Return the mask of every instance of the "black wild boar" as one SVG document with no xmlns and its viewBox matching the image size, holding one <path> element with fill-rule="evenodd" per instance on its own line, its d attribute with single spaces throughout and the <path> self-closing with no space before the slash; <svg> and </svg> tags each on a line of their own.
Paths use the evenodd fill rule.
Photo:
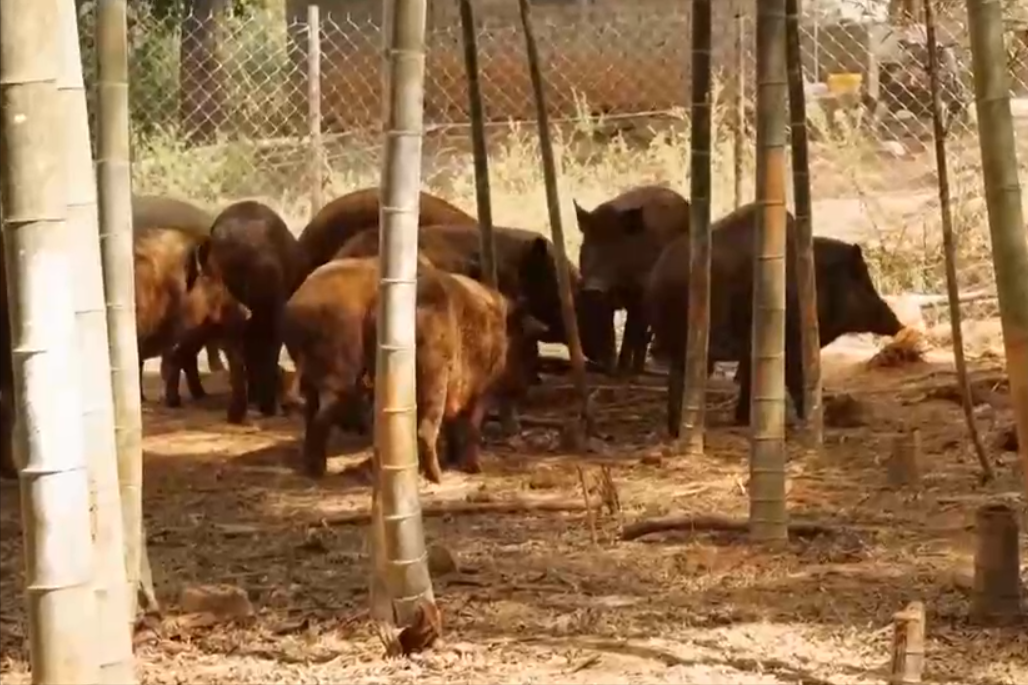
<svg viewBox="0 0 1028 685">
<path fill-rule="evenodd" d="M 418 426 L 417 430 L 421 467 L 427 478 L 436 484 L 442 480 L 437 445 L 440 429 L 445 433 L 447 463 L 457 462 L 468 473 L 480 473 L 481 424 L 490 405 L 501 402 L 514 403 L 524 396 L 530 383 L 531 361 L 539 336 L 545 332 L 545 325 L 503 294 L 467 277 L 432 268 L 423 268 L 418 277 L 416 320 L 416 375 Z M 369 378 L 373 378 L 375 365 L 376 311 L 371 308 L 365 321 L 365 364 Z"/>
<path fill-rule="evenodd" d="M 380 193 L 377 186 L 354 191 L 333 200 L 324 206 L 311 220 L 301 233 L 298 240 L 305 260 L 305 273 L 309 272 L 333 258 L 339 249 L 352 237 L 364 230 L 379 227 Z M 477 223 L 475 218 L 443 199 L 421 191 L 420 198 L 419 225 Z"/>
<path fill-rule="evenodd" d="M 177 229 L 188 233 L 198 239 L 206 238 L 214 219 L 214 214 L 183 200 L 171 197 L 152 195 L 132 194 L 132 207 L 133 229 L 140 230 L 157 228 L 168 229 Z M 207 347 L 208 366 L 213 371 L 222 371 L 224 367 L 216 344 L 210 343 Z"/>
<path fill-rule="evenodd" d="M 200 241 L 185 232 L 175 229 L 143 229 L 134 231 L 134 262 L 136 321 L 140 368 L 145 360 L 157 356 L 162 356 L 161 374 L 165 385 L 165 403 L 171 407 L 180 406 L 179 383 L 180 372 L 184 370 L 191 395 L 195 398 L 206 396 L 196 366 L 196 356 L 200 349 L 211 340 L 230 333 L 241 326 L 249 316 L 249 311 L 235 299 L 219 279 L 199 273 L 198 256 Z M 230 367 L 239 365 L 232 351 L 228 350 Z"/>
<path fill-rule="evenodd" d="M 645 317 L 644 296 L 650 272 L 664 248 L 673 240 L 688 233 L 690 208 L 689 202 L 672 189 L 663 186 L 647 185 L 630 189 L 588 211 L 574 203 L 578 223 L 582 236 L 579 258 L 582 281 L 581 292 L 582 306 L 591 313 L 582 320 L 597 329 L 584 332 L 582 337 L 602 341 L 602 363 L 609 372 L 613 372 L 615 348 L 613 317 L 615 311 L 625 308 L 627 316 L 617 367 L 619 373 L 643 371 L 649 335 Z"/>
<path fill-rule="evenodd" d="M 364 433 L 361 416 L 366 400 L 360 381 L 364 368 L 364 319 L 376 302 L 379 285 L 378 258 L 344 258 L 331 261 L 315 269 L 303 282 L 286 304 L 283 316 L 283 341 L 296 369 L 293 378 L 293 387 L 286 394 L 294 403 L 297 395 L 302 395 L 305 414 L 305 432 L 303 454 L 304 470 L 313 477 L 320 477 L 326 471 L 326 446 L 331 428 L 335 425 Z M 419 261 L 419 270 L 432 265 L 422 257 Z"/>
<path fill-rule="evenodd" d="M 499 291 L 513 299 L 523 301 L 531 314 L 545 325 L 547 330 L 539 342 L 567 344 L 560 304 L 556 266 L 556 250 L 549 239 L 529 230 L 506 227 L 494 227 Z M 438 268 L 482 281 L 480 230 L 477 224 L 452 225 L 427 225 L 419 228 L 419 248 Z M 577 305 L 580 279 L 577 269 L 568 262 L 584 354 L 589 360 L 595 360 L 601 347 L 596 340 L 587 336 L 587 332 L 596 328 L 583 321 L 584 311 Z M 372 229 L 357 235 L 341 248 L 336 256 L 349 257 L 377 256 L 378 252 L 378 230 Z"/>
<path fill-rule="evenodd" d="M 753 260 L 760 206 L 751 202 L 717 221 L 712 228 L 710 340 L 710 361 L 739 361 L 738 379 L 740 391 L 735 414 L 737 423 L 748 424 L 750 396 L 750 343 L 752 319 Z M 824 237 L 814 237 L 814 247 L 821 347 L 826 346 L 844 334 L 868 332 L 892 337 L 901 330 L 901 325 L 893 311 L 877 292 L 859 246 Z M 653 354 L 658 357 L 671 355 L 672 378 L 685 344 L 688 320 L 689 240 L 684 235 L 671 243 L 658 260 L 651 275 L 647 293 L 648 318 L 654 334 Z M 795 278 L 795 254 L 794 219 L 790 213 L 787 226 L 786 384 L 798 415 L 806 419 L 803 395 L 800 319 Z M 675 435 L 678 427 L 673 421 L 668 429 Z"/>
<path fill-rule="evenodd" d="M 232 295 L 250 309 L 251 317 L 245 326 L 240 342 L 246 371 L 243 386 L 233 385 L 228 419 L 230 423 L 242 423 L 251 397 L 257 401 L 259 412 L 268 417 L 277 412 L 280 392 L 280 375 L 279 358 L 282 346 L 282 318 L 285 304 L 303 279 L 302 259 L 297 241 L 281 217 L 268 206 L 256 201 L 243 201 L 229 205 L 215 220 L 208 239 L 201 245 L 198 257 L 203 271 L 225 282 Z"/>
</svg>

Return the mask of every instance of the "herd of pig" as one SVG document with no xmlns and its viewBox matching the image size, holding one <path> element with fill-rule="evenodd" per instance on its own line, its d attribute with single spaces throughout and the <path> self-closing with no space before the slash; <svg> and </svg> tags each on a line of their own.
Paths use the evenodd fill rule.
<svg viewBox="0 0 1028 685">
<path fill-rule="evenodd" d="M 205 396 L 196 358 L 205 349 L 211 369 L 223 369 L 219 354 L 225 352 L 231 391 L 226 419 L 240 424 L 253 404 L 263 416 L 302 408 L 305 422 L 302 469 L 314 478 L 326 473 L 326 443 L 333 426 L 367 435 L 374 374 L 379 278 L 379 191 L 368 187 L 337 198 L 320 210 L 296 238 L 276 211 L 254 200 L 231 204 L 216 217 L 182 200 L 153 196 L 133 196 L 136 318 L 140 361 L 160 356 L 165 404 L 179 407 L 182 371 L 192 398 Z M 475 218 L 439 197 L 420 194 L 416 317 L 417 433 L 422 473 L 436 483 L 442 478 L 437 443 L 443 432 L 443 463 L 478 473 L 481 424 L 491 408 L 509 417 L 539 376 L 539 343 L 567 343 L 557 280 L 557 253 L 550 239 L 523 228 L 495 228 L 497 291 L 484 284 L 479 229 Z M 648 352 L 657 360 L 680 365 L 688 327 L 689 201 L 663 185 L 632 188 L 589 211 L 574 203 L 582 238 L 578 268 L 568 263 L 583 352 L 591 368 L 622 376 L 641 372 Z M 739 361 L 736 422 L 748 423 L 753 270 L 759 207 L 750 203 L 717 220 L 712 229 L 710 365 L 718 361 Z M 876 290 L 859 246 L 826 237 L 814 238 L 821 347 L 850 332 L 894 336 L 902 326 Z M 798 414 L 804 416 L 793 220 L 789 215 L 785 339 L 786 385 Z M 5 359 L 1 390 L 3 475 L 15 474 L 11 437 L 14 416 L 11 364 Z M 620 352 L 616 351 L 614 313 L 622 308 L 628 312 Z M 5 285 L 0 320 L 4 349 L 11 346 Z M 297 368 L 292 377 L 282 372 L 278 363 L 283 345 Z"/>
</svg>

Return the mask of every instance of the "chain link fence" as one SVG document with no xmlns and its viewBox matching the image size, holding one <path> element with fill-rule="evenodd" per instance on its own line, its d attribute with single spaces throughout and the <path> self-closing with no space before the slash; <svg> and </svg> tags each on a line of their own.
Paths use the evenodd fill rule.
<svg viewBox="0 0 1028 685">
<path fill-rule="evenodd" d="M 239 11 L 229 16 L 158 19 L 133 2 L 130 20 L 130 66 L 135 186 L 145 192 L 166 192 L 218 205 L 244 197 L 267 197 L 298 230 L 310 215 L 310 199 L 316 186 L 326 198 L 378 182 L 382 78 L 382 35 L 377 20 L 321 9 L 317 28 L 284 9 Z M 803 18 L 816 232 L 863 241 L 886 290 L 941 291 L 942 263 L 938 243 L 939 218 L 923 25 L 892 26 L 883 20 L 833 21 L 824 16 Z M 571 197 L 588 207 L 635 183 L 666 183 L 688 193 L 689 0 L 642 3 L 540 6 L 534 13 L 556 143 L 567 226 L 574 227 Z M 496 217 L 501 223 L 546 229 L 546 213 L 523 38 L 515 12 L 480 18 L 477 35 Z M 714 3 L 714 140 L 715 213 L 753 197 L 754 35 L 752 3 Z M 942 9 L 938 27 L 951 174 L 965 288 L 991 287 L 965 17 L 962 9 Z M 474 210 L 467 95 L 459 24 L 453 13 L 429 17 L 425 92 L 424 186 Z M 1015 98 L 1026 92 L 1025 31 L 1011 30 L 1009 56 Z M 85 5 L 80 16 L 87 85 L 95 72 L 91 6 Z M 315 90 L 308 77 L 312 53 L 321 67 Z M 311 92 L 319 92 L 320 119 L 311 120 Z"/>
</svg>

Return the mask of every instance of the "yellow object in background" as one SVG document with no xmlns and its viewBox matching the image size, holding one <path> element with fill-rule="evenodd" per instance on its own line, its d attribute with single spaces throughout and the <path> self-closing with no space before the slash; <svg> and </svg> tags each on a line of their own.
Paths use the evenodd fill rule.
<svg viewBox="0 0 1028 685">
<path fill-rule="evenodd" d="M 862 74 L 858 73 L 837 73 L 828 75 L 826 84 L 829 92 L 836 96 L 847 94 L 859 93 L 862 82 Z"/>
</svg>

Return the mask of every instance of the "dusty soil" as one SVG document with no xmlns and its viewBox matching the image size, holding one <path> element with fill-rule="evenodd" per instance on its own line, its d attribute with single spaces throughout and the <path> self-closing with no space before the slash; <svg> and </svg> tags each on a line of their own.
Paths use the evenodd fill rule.
<svg viewBox="0 0 1028 685">
<path fill-rule="evenodd" d="M 829 427 L 822 456 L 806 456 L 791 435 L 788 492 L 791 517 L 825 525 L 824 534 L 798 538 L 779 551 L 760 549 L 739 532 L 686 530 L 619 542 L 621 527 L 641 518 L 673 512 L 746 518 L 748 445 L 745 432 L 728 425 L 733 386 L 724 380 L 712 391 L 706 457 L 682 458 L 663 439 L 663 382 L 652 377 L 630 385 L 596 381 L 600 430 L 587 458 L 566 454 L 554 429 L 536 428 L 505 442 L 490 434 L 484 475 L 470 477 L 448 472 L 442 486 L 422 488 L 427 539 L 451 550 L 459 568 L 433 578 L 445 625 L 444 639 L 433 651 L 408 659 L 385 659 L 368 621 L 364 525 L 345 516 L 368 506 L 369 487 L 348 468 L 368 455 L 365 445 L 340 439 L 329 477 L 317 484 L 293 473 L 300 418 L 258 419 L 239 429 L 225 425 L 224 379 L 207 377 L 211 398 L 175 411 L 146 403 L 145 508 L 157 588 L 167 614 L 137 634 L 138 667 L 145 683 L 305 682 L 406 683 L 514 682 L 523 683 L 880 683 L 888 665 L 892 614 L 914 599 L 926 602 L 928 617 L 926 683 L 1028 683 L 1028 627 L 983 630 L 968 624 L 975 508 L 986 501 L 1007 500 L 1023 512 L 1016 455 L 993 447 L 994 434 L 1011 420 L 998 359 L 974 362 L 978 422 L 997 466 L 998 480 L 983 488 L 955 397 L 951 361 L 944 354 L 898 368 L 866 369 L 863 357 L 842 350 L 825 354 L 828 393 L 848 392 L 865 411 L 852 428 Z M 17 484 L 4 483 L 0 509 L 2 600 L 0 607 L 1 671 L 5 683 L 28 683 Z M 229 583 L 246 590 L 256 610 L 252 617 L 212 624 L 183 617 L 177 601 L 183 586 Z M 918 492 L 889 489 L 883 462 L 898 431 L 917 426 L 923 434 L 925 484 Z M 567 379 L 550 379 L 534 393 L 527 415 L 560 418 L 575 405 Z M 559 502 L 574 510 L 438 514 L 441 505 L 515 499 L 520 502 Z M 587 488 L 598 493 L 604 468 L 615 485 L 618 505 L 583 512 L 579 468 Z"/>
</svg>

